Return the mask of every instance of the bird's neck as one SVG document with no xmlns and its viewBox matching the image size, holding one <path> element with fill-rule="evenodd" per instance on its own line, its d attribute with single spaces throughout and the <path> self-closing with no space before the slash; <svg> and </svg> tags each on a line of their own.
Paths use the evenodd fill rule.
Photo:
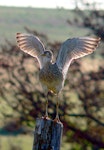
<svg viewBox="0 0 104 150">
<path fill-rule="evenodd" d="M 50 61 L 48 61 L 44 63 L 44 67 L 51 65 L 53 63 Z"/>
<path fill-rule="evenodd" d="M 43 59 L 43 67 L 47 66 L 53 63 L 52 62 L 52 61 L 48 59 Z"/>
</svg>

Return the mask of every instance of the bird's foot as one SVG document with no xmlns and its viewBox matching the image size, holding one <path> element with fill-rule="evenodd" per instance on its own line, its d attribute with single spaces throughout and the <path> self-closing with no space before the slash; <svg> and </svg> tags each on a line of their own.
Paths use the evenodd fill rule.
<svg viewBox="0 0 104 150">
<path fill-rule="evenodd" d="M 48 112 L 47 113 L 47 108 L 46 106 L 46 111 L 44 116 L 41 118 L 45 119 L 49 119 Z"/>
<path fill-rule="evenodd" d="M 53 121 L 57 123 L 61 122 L 58 115 L 56 115 L 55 119 Z"/>
<path fill-rule="evenodd" d="M 46 115 L 42 117 L 42 119 L 49 120 L 50 118 L 49 119 L 48 115 Z"/>
</svg>

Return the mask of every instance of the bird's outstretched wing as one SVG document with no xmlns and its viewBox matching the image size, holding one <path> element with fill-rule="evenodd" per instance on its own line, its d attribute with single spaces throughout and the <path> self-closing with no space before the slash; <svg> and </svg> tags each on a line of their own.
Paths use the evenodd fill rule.
<svg viewBox="0 0 104 150">
<path fill-rule="evenodd" d="M 61 46 L 61 47 L 59 51 L 56 61 L 56 63 L 59 68 L 63 73 L 65 76 L 67 72 L 69 67 L 72 60 L 75 59 L 79 58 L 92 53 L 94 50 L 95 52 L 96 47 L 97 47 L 100 40 L 100 38 L 85 37 L 82 37 L 78 38 L 74 38 L 66 40 Z"/>
<path fill-rule="evenodd" d="M 32 56 L 37 58 L 40 66 L 41 69 L 42 67 L 42 63 L 43 65 L 42 60 L 41 54 L 43 54 L 45 49 L 43 44 L 38 37 L 35 36 L 31 34 L 21 33 L 17 33 L 17 36 L 16 37 L 19 48 L 26 53 L 27 53 Z"/>
</svg>

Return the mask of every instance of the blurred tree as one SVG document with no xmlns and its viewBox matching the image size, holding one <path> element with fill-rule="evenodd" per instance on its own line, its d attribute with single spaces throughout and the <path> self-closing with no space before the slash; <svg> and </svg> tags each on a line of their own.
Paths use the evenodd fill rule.
<svg viewBox="0 0 104 150">
<path fill-rule="evenodd" d="M 104 148 L 104 115 L 103 117 L 104 111 L 104 67 L 100 65 L 98 70 L 89 71 L 87 72 L 82 69 L 82 62 L 78 61 L 73 63 L 70 69 L 63 92 L 63 96 L 61 97 L 60 106 L 60 118 L 64 125 L 65 130 L 64 131 L 67 136 L 67 141 L 75 145 L 77 143 L 81 149 L 87 150 L 90 146 L 93 150 L 96 149 Z M 34 118 L 45 114 L 44 113 L 45 97 L 38 80 L 38 68 L 37 63 L 33 58 L 28 55 L 23 53 L 18 50 L 18 47 L 8 42 L 7 47 L 6 45 L 2 46 L 0 53 L 0 94 L 1 100 L 0 102 L 2 106 L 5 101 L 6 109 L 0 109 L 1 114 L 5 117 L 15 118 L 19 118 L 17 120 L 18 124 L 26 124 L 30 126 L 34 123 Z M 38 33 L 27 28 L 24 28 L 29 32 L 37 34 L 46 44 L 50 49 L 58 49 L 61 43 L 51 43 L 45 35 Z M 54 97 L 50 94 L 49 101 L 49 112 L 51 117 L 55 117 L 55 104 Z M 57 50 L 53 55 L 57 55 Z"/>
<path fill-rule="evenodd" d="M 75 5 L 75 9 L 76 11 L 81 9 L 82 10 L 86 9 L 87 10 L 93 10 L 100 9 L 102 2 L 96 1 L 92 0 L 94 1 L 90 1 L 86 0 L 88 1 L 84 0 L 73 0 L 73 4 Z"/>
<path fill-rule="evenodd" d="M 100 41 L 104 41 L 104 24 L 103 26 L 104 22 L 104 12 L 103 10 L 99 10 L 95 8 L 91 9 L 88 8 L 87 10 L 83 10 L 79 8 L 79 9 L 76 10 L 76 9 L 72 12 L 74 12 L 76 17 L 71 20 L 69 19 L 68 18 L 67 23 L 71 26 L 75 26 L 79 28 L 85 28 L 89 29 L 89 33 L 86 35 L 94 35 L 100 37 L 101 37 L 102 40 Z M 102 47 L 100 47 L 101 50 L 100 51 L 103 56 L 104 54 L 103 48 L 104 46 L 104 42 L 101 43 Z M 91 6 L 92 4 L 89 3 L 88 5 L 84 0 L 84 2 L 82 2 L 84 6 L 85 4 L 87 7 L 87 5 Z M 99 4 L 98 1 L 97 3 L 96 6 L 98 6 L 97 4 Z"/>
</svg>

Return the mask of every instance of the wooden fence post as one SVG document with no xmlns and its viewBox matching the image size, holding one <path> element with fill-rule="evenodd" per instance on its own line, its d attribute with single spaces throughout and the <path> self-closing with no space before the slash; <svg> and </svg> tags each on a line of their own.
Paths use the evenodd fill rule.
<svg viewBox="0 0 104 150">
<path fill-rule="evenodd" d="M 62 139 L 63 125 L 61 122 L 56 122 L 50 119 L 38 118 L 37 117 L 35 131 L 34 130 L 34 134 L 33 149 L 31 150 L 60 150 L 61 140 Z"/>
</svg>

